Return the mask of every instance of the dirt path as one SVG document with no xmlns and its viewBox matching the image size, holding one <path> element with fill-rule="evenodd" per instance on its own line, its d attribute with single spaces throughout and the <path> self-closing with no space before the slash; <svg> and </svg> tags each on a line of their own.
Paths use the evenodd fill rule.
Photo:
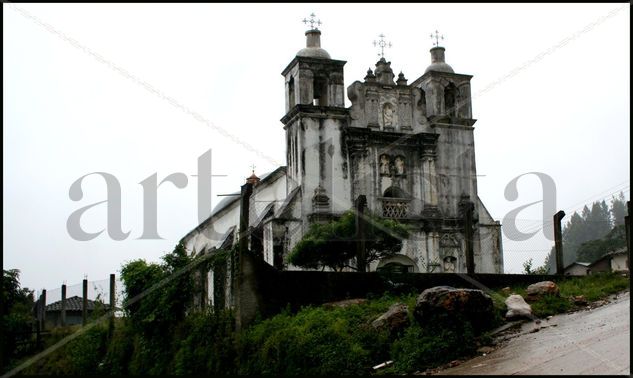
<svg viewBox="0 0 633 378">
<path fill-rule="evenodd" d="M 440 371 L 438 375 L 471 375 L 574 374 L 630 375 L 630 292 L 619 295 L 612 303 L 590 310 L 555 316 L 538 324 L 530 322 L 523 325 L 521 334 L 507 341 L 498 349 L 489 354 L 471 359 L 458 366 Z"/>
</svg>

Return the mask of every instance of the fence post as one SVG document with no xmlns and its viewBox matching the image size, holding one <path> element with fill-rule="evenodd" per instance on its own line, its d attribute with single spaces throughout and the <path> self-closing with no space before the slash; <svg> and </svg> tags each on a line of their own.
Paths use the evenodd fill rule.
<svg viewBox="0 0 633 378">
<path fill-rule="evenodd" d="M 36 327 L 36 344 L 38 348 L 41 346 L 41 326 L 42 304 L 42 298 L 41 294 L 36 303 L 35 309 L 36 321 L 35 323 Z"/>
<path fill-rule="evenodd" d="M 630 256 L 631 256 L 630 249 L 631 251 L 630 244 L 630 232 L 631 234 L 630 226 L 631 228 L 630 219 L 630 201 L 627 201 L 627 214 L 624 218 L 625 222 L 626 242 L 627 250 L 627 269 L 630 277 L 631 273 Z"/>
<path fill-rule="evenodd" d="M 62 284 L 61 291 L 61 316 L 60 322 L 61 320 L 61 326 L 65 326 L 66 324 L 66 304 L 67 306 L 66 299 L 66 290 L 67 288 L 65 284 Z"/>
<path fill-rule="evenodd" d="M 43 332 L 46 328 L 46 323 L 45 325 L 46 319 L 46 289 L 43 289 L 41 295 L 42 299 L 41 312 L 41 323 L 42 321 L 41 329 Z"/>
<path fill-rule="evenodd" d="M 88 297 L 87 299 L 88 291 L 88 281 L 87 279 L 83 279 L 83 288 L 82 309 L 82 325 L 86 326 L 87 322 L 87 305 Z"/>
<path fill-rule="evenodd" d="M 366 203 L 366 199 L 365 195 L 359 195 L 355 202 L 356 214 L 355 213 L 356 241 L 356 246 L 357 266 L 358 272 L 366 272 L 366 254 L 365 225 L 366 223 L 364 218 Z"/>
<path fill-rule="evenodd" d="M 562 232 L 561 223 L 562 219 L 565 215 L 565 212 L 561 210 L 555 214 L 553 218 L 554 222 L 555 251 L 556 255 L 556 274 L 560 275 L 564 274 L 563 246 L 562 241 Z"/>
<path fill-rule="evenodd" d="M 109 309 L 111 312 L 109 322 L 109 332 L 110 336 L 112 336 L 114 328 L 115 313 L 116 309 L 116 305 L 115 300 L 116 302 L 115 291 L 116 287 L 115 286 L 115 274 L 110 274 L 110 291 L 109 295 L 110 309 Z"/>
</svg>

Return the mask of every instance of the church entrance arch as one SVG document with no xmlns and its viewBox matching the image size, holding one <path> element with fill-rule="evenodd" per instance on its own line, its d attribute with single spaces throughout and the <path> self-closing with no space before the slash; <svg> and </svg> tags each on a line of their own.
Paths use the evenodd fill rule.
<svg viewBox="0 0 633 378">
<path fill-rule="evenodd" d="M 376 270 L 394 273 L 408 273 L 419 272 L 416 263 L 412 259 L 407 256 L 398 254 L 398 255 L 383 259 L 378 263 Z"/>
</svg>

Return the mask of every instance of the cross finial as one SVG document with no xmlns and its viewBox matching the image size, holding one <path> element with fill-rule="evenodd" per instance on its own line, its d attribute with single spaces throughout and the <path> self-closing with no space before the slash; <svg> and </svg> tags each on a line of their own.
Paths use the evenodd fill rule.
<svg viewBox="0 0 633 378">
<path fill-rule="evenodd" d="M 310 19 L 303 18 L 302 22 L 307 25 L 309 23 L 310 25 L 310 29 L 313 30 L 318 30 L 318 26 L 322 25 L 320 19 L 315 19 L 316 15 L 313 13 L 310 14 Z M 315 24 L 317 25 L 315 28 Z"/>
<path fill-rule="evenodd" d="M 250 166 L 252 170 L 252 172 L 253 174 L 256 167 L 254 164 L 250 164 L 252 165 Z"/>
<path fill-rule="evenodd" d="M 430 35 L 431 39 L 435 39 L 435 42 L 432 44 L 435 46 L 439 46 L 439 40 L 443 40 L 444 39 L 443 35 L 439 35 L 439 33 L 436 29 L 435 34 L 435 36 L 433 33 Z"/>
<path fill-rule="evenodd" d="M 373 45 L 376 47 L 380 47 L 380 51 L 377 55 L 384 59 L 384 48 L 386 47 L 390 48 L 392 46 L 391 42 L 389 42 L 385 41 L 385 35 L 381 33 L 378 37 L 381 39 L 378 41 L 373 41 Z"/>
</svg>

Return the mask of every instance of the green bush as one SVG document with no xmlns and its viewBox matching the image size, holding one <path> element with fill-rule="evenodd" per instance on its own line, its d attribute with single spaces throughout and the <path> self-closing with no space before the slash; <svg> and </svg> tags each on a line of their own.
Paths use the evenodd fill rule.
<svg viewBox="0 0 633 378">
<path fill-rule="evenodd" d="M 429 326 L 424 328 L 415 323 L 407 329 L 403 337 L 395 341 L 391 348 L 391 355 L 394 362 L 392 371 L 396 373 L 410 373 L 428 368 L 435 367 L 455 359 L 472 354 L 476 351 L 475 336 L 469 323 L 464 323 L 462 327 L 451 329 Z"/>
<path fill-rule="evenodd" d="M 174 359 L 174 373 L 179 375 L 186 374 L 204 374 L 215 375 L 234 374 L 236 370 L 235 361 L 236 357 L 235 346 L 235 340 L 234 319 L 231 313 L 227 311 L 217 312 L 208 311 L 189 315 L 177 332 L 175 339 L 180 340 Z"/>
<path fill-rule="evenodd" d="M 47 356 L 39 360 L 25 370 L 25 374 L 68 375 L 84 375 L 95 374 L 101 362 L 106 350 L 108 331 L 106 324 L 97 324 L 82 333 L 62 347 L 56 350 Z"/>
<path fill-rule="evenodd" d="M 301 310 L 295 315 L 284 313 L 263 321 L 251 327 L 240 334 L 239 344 L 239 374 L 310 375 L 348 375 L 367 374 L 373 365 L 388 359 L 389 336 L 387 331 L 376 331 L 369 323 L 389 307 L 389 300 L 379 300 L 374 302 L 342 308 L 327 309 L 322 307 L 308 307 Z"/>
<path fill-rule="evenodd" d="M 134 349 L 134 340 L 135 336 L 131 328 L 127 319 L 116 319 L 112 337 L 108 345 L 107 351 L 102 365 L 100 366 L 99 373 L 104 374 L 121 375 L 125 375 L 129 373 L 128 368 Z"/>
</svg>

